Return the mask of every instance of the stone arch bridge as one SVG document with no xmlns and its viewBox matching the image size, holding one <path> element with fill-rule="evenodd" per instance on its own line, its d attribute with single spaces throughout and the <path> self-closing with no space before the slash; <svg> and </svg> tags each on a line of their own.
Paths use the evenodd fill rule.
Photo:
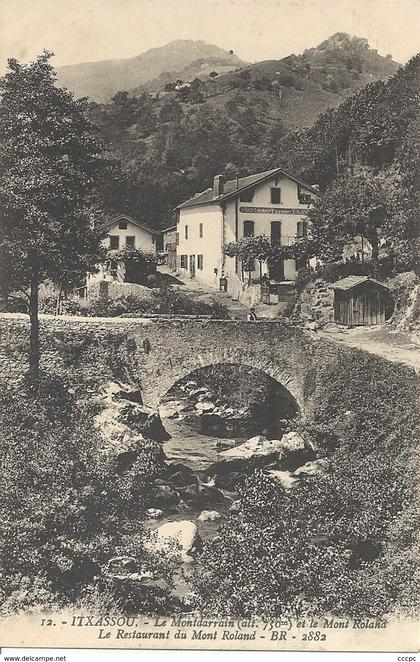
<svg viewBox="0 0 420 662">
<path fill-rule="evenodd" d="M 145 337 L 141 345 L 137 344 L 137 352 L 144 352 L 140 362 L 142 366 L 140 380 L 144 404 L 156 408 L 162 398 L 176 382 L 198 369 L 207 366 L 221 364 L 234 364 L 258 369 L 273 378 L 289 390 L 301 408 L 303 408 L 311 362 L 301 358 L 303 353 L 308 360 L 310 356 L 310 344 L 296 330 L 274 322 L 261 322 L 253 323 L 209 320 L 190 323 L 175 321 L 153 324 L 145 328 Z"/>
<path fill-rule="evenodd" d="M 292 394 L 301 410 L 309 407 L 312 396 L 317 386 L 319 369 L 330 363 L 339 368 L 340 358 L 352 350 L 319 338 L 283 320 L 251 321 L 174 318 L 85 318 L 42 315 L 40 322 L 41 354 L 41 368 L 56 374 L 65 375 L 67 382 L 77 384 L 86 391 L 93 393 L 110 379 L 119 379 L 137 385 L 142 395 L 143 404 L 156 410 L 161 399 L 178 380 L 201 367 L 224 363 L 244 365 L 261 370 L 276 380 Z M 21 379 L 28 367 L 29 322 L 26 315 L 2 314 L 0 318 L 0 380 L 10 388 L 18 388 Z"/>
</svg>

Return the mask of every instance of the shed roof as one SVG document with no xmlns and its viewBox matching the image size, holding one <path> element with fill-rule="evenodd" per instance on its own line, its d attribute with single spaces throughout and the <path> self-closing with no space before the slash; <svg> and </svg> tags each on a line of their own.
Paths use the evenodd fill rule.
<svg viewBox="0 0 420 662">
<path fill-rule="evenodd" d="M 121 213 L 109 220 L 102 224 L 101 228 L 105 229 L 108 227 L 121 220 L 124 220 L 133 224 L 143 229 L 151 234 L 156 235 L 154 234 L 159 234 L 159 231 L 143 223 L 138 221 L 127 215 Z"/>
<path fill-rule="evenodd" d="M 219 203 L 230 198 L 247 189 L 264 182 L 267 179 L 277 174 L 282 175 L 294 181 L 301 186 L 318 196 L 319 191 L 302 181 L 296 178 L 280 168 L 275 168 L 270 170 L 240 178 L 226 181 L 223 186 L 223 192 L 219 197 L 214 197 L 213 188 L 209 188 L 177 206 L 176 209 L 182 209 L 188 207 L 192 207 L 203 204 Z"/>
<path fill-rule="evenodd" d="M 177 225 L 172 225 L 172 226 L 162 229 L 161 232 L 163 234 L 165 234 L 169 232 L 175 231 L 177 229 Z"/>
<path fill-rule="evenodd" d="M 352 289 L 357 286 L 362 284 L 367 283 L 377 286 L 386 290 L 390 289 L 383 284 L 378 281 L 367 276 L 362 276 L 352 275 L 335 282 L 332 286 L 333 289 L 342 290 L 347 290 Z"/>
</svg>

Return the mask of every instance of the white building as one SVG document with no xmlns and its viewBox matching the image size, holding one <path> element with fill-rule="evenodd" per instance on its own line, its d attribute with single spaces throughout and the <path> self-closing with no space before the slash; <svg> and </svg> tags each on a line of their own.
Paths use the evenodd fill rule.
<svg viewBox="0 0 420 662">
<path fill-rule="evenodd" d="M 280 168 L 225 182 L 220 174 L 215 177 L 212 187 L 181 204 L 177 208 L 178 245 L 177 250 L 178 269 L 181 275 L 197 279 L 210 286 L 218 286 L 219 279 L 223 274 L 228 279 L 228 291 L 235 293 L 243 286 L 243 276 L 241 266 L 235 258 L 223 256 L 223 246 L 247 236 L 267 235 L 276 245 L 290 245 L 307 233 L 307 211 L 319 192 L 317 188 L 300 181 Z M 298 266 L 293 259 L 280 262 L 269 270 L 269 278 L 277 282 L 295 281 Z M 251 275 L 257 279 L 259 273 L 256 269 Z"/>
<path fill-rule="evenodd" d="M 159 232 L 125 214 L 120 214 L 103 224 L 101 230 L 108 232 L 102 242 L 103 247 L 110 251 L 119 251 L 126 248 L 130 249 L 139 249 L 147 252 L 156 253 L 157 247 L 157 239 Z M 107 261 L 98 266 L 98 272 L 88 277 L 87 285 L 89 291 L 100 281 L 137 282 L 134 276 L 128 272 L 123 262 L 112 259 L 112 253 L 110 253 Z"/>
<path fill-rule="evenodd" d="M 125 248 L 135 248 L 155 253 L 156 251 L 156 239 L 159 233 L 155 230 L 143 223 L 137 221 L 125 214 L 120 214 L 102 226 L 107 231 L 107 235 L 103 242 L 104 247 L 111 250 L 121 250 Z"/>
</svg>

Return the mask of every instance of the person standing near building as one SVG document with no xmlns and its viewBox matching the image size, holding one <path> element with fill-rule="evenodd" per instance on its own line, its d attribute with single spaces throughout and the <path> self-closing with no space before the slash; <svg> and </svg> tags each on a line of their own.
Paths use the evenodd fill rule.
<svg viewBox="0 0 420 662">
<path fill-rule="evenodd" d="M 257 321 L 257 316 L 255 312 L 255 308 L 253 307 L 251 307 L 247 317 L 247 321 Z"/>
</svg>

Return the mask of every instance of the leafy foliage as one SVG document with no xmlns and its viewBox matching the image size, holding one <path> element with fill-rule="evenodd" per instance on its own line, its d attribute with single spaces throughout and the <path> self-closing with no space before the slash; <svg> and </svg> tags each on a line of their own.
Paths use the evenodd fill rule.
<svg viewBox="0 0 420 662">
<path fill-rule="evenodd" d="M 159 288 L 149 290 L 148 294 L 143 297 L 133 294 L 118 296 L 107 301 L 94 300 L 83 306 L 75 300 L 64 300 L 63 310 L 66 314 L 93 317 L 114 317 L 118 316 L 139 317 L 150 314 L 175 315 L 206 315 L 219 319 L 227 319 L 229 315 L 228 310 L 224 305 L 217 302 L 207 302 L 196 300 L 187 294 L 179 291 L 168 285 L 163 285 Z M 41 312 L 54 313 L 57 301 L 53 298 L 48 298 L 41 302 Z"/>
<path fill-rule="evenodd" d="M 9 71 L 0 80 L 0 138 L 2 146 L 0 157 L 0 265 L 0 281 L 4 292 L 20 290 L 29 291 L 29 311 L 31 322 L 30 357 L 30 371 L 34 385 L 38 376 L 39 351 L 38 328 L 38 287 L 46 277 L 62 286 L 78 285 L 78 280 L 94 270 L 100 258 L 99 203 L 93 192 L 105 169 L 101 156 L 102 146 L 95 128 L 86 116 L 87 103 L 85 99 L 75 100 L 67 90 L 56 87 L 54 71 L 49 62 L 51 54 L 45 51 L 37 60 L 28 65 L 21 65 L 14 59 L 9 59 Z"/>
<path fill-rule="evenodd" d="M 116 472 L 113 457 L 101 451 L 101 442 L 92 424 L 92 410 L 76 402 L 71 388 L 56 379 L 46 378 L 41 381 L 39 392 L 35 397 L 24 389 L 20 394 L 4 395 L 1 403 L 3 414 L 1 434 L 2 454 L 1 477 L 4 493 L 1 502 L 1 522 L 0 529 L 1 547 L 0 566 L 2 602 L 7 599 L 5 608 L 15 609 L 54 602 L 63 605 L 76 600 L 85 586 L 92 585 L 95 576 L 100 576 L 110 558 L 119 554 L 132 554 L 147 568 L 152 562 L 143 549 L 143 530 L 139 523 L 144 516 L 143 496 L 147 485 L 162 467 L 161 448 L 152 442 L 145 442 L 132 468 L 123 473 Z"/>
<path fill-rule="evenodd" d="M 100 155 L 102 146 L 95 129 L 85 115 L 87 108 L 86 100 L 74 100 L 68 92 L 55 86 L 54 73 L 49 61 L 50 53 L 45 53 L 30 65 L 21 65 L 15 60 L 9 60 L 9 71 L 0 81 L 1 102 L 0 135 L 2 146 L 0 170 L 2 286 L 9 289 L 26 288 L 35 273 L 39 282 L 48 277 L 59 283 L 71 283 L 81 275 L 93 270 L 98 259 L 100 235 L 95 229 L 95 220 L 99 221 L 98 199 L 94 197 L 94 185 L 105 165 Z"/>
<path fill-rule="evenodd" d="M 378 257 L 380 227 L 384 225 L 386 215 L 385 202 L 385 194 L 381 185 L 377 178 L 368 170 L 361 170 L 356 173 L 342 177 L 334 181 L 328 190 L 316 200 L 313 208 L 308 210 L 308 217 L 311 223 L 311 231 L 316 247 L 316 254 L 325 262 L 332 262 L 341 259 L 345 244 L 354 237 L 359 235 L 368 239 L 372 246 L 372 257 Z"/>
<path fill-rule="evenodd" d="M 317 376 L 318 387 L 311 413 L 302 422 L 302 431 L 320 450 L 328 438 L 329 469 L 288 491 L 272 478 L 257 471 L 241 488 L 240 515 L 230 515 L 222 525 L 218 537 L 206 544 L 192 583 L 197 596 L 197 606 L 207 613 L 247 616 L 257 614 L 268 618 L 280 615 L 289 604 L 295 612 L 331 613 L 340 616 L 381 616 L 396 610 L 412 610 L 418 585 L 410 572 L 415 556 L 414 529 L 418 520 L 413 503 L 413 487 L 406 468 L 414 464 L 413 453 L 416 441 L 415 401 L 415 381 L 406 368 L 398 368 L 356 351 L 342 357 L 340 365 L 325 365 Z M 349 379 L 343 380 L 343 371 Z"/>
</svg>

